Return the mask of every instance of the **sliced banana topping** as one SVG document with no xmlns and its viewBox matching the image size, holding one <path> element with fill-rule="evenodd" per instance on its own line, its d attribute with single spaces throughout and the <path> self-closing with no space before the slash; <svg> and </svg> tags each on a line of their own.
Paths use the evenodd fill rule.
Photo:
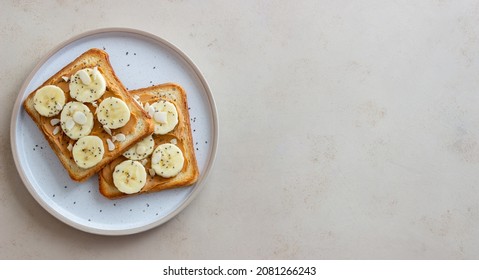
<svg viewBox="0 0 479 280">
<path fill-rule="evenodd" d="M 133 146 L 125 152 L 122 154 L 127 158 L 133 160 L 140 160 L 144 159 L 150 155 L 153 151 L 154 147 L 154 140 L 152 136 L 151 135 L 147 137 L 146 137 Z"/>
<path fill-rule="evenodd" d="M 170 143 L 166 143 L 158 146 L 153 152 L 151 166 L 154 170 L 156 174 L 162 177 L 167 178 L 173 177 L 177 175 L 182 169 L 184 164 L 184 157 L 182 152 L 179 147 Z"/>
<path fill-rule="evenodd" d="M 171 131 L 175 128 L 178 123 L 178 114 L 176 108 L 174 104 L 168 101 L 164 100 L 159 101 L 154 103 L 149 106 L 149 115 L 153 118 L 155 125 L 155 134 L 163 135 Z"/>
<path fill-rule="evenodd" d="M 126 160 L 116 166 L 113 175 L 113 181 L 118 190 L 124 193 L 129 194 L 136 193 L 140 191 L 144 187 L 146 183 L 146 178 L 147 174 L 144 166 L 140 162 L 131 160 Z"/>
<path fill-rule="evenodd" d="M 118 98 L 114 97 L 108 97 L 103 100 L 99 105 L 96 111 L 98 120 L 103 126 L 112 129 L 120 128 L 127 124 L 130 119 L 130 111 L 126 103 L 122 100 Z"/>
<path fill-rule="evenodd" d="M 69 85 L 70 93 L 71 97 L 79 101 L 84 102 L 92 102 L 98 99 L 105 93 L 106 89 L 106 82 L 103 76 L 96 67 L 94 69 L 88 68 L 82 69 L 78 71 L 71 77 Z"/>
<path fill-rule="evenodd" d="M 89 168 L 94 166 L 99 163 L 102 159 L 104 154 L 104 146 L 102 140 L 97 136 L 85 136 L 77 140 L 72 149 L 73 158 L 78 166 L 82 168 Z"/>
<path fill-rule="evenodd" d="M 65 134 L 72 139 L 78 139 L 83 136 L 90 134 L 94 123 L 93 118 L 93 114 L 87 106 L 79 102 L 73 101 L 67 103 L 61 113 L 60 120 L 61 127 Z"/>
<path fill-rule="evenodd" d="M 34 96 L 34 107 L 37 112 L 41 115 L 47 117 L 51 117 L 59 114 L 65 104 L 65 95 L 62 89 L 57 86 L 51 85 L 47 85 L 37 90 Z"/>
</svg>

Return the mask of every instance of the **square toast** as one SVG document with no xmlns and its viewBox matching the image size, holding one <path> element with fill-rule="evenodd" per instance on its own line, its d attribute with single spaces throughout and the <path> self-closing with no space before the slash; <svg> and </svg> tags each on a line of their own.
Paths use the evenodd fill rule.
<svg viewBox="0 0 479 280">
<path fill-rule="evenodd" d="M 23 104 L 24 108 L 44 135 L 49 144 L 58 157 L 71 178 L 76 181 L 84 181 L 99 171 L 113 160 L 119 156 L 132 145 L 147 135 L 151 134 L 154 130 L 154 123 L 145 111 L 131 96 L 116 75 L 110 63 L 108 54 L 101 49 L 90 49 L 81 55 L 47 80 L 39 87 L 29 94 Z M 78 137 L 93 136 L 93 138 L 102 140 L 96 142 L 98 150 L 103 149 L 103 154 L 95 154 L 95 157 L 99 156 L 100 160 L 95 159 L 96 164 L 92 166 L 82 167 L 73 154 L 79 151 L 75 147 L 81 138 L 73 139 L 67 134 L 68 130 L 73 131 L 78 124 L 81 130 L 86 121 L 90 127 L 90 132 L 86 131 L 83 136 L 81 133 Z M 120 104 L 126 104 L 130 112 L 129 119 L 121 119 L 124 123 L 118 128 L 109 128 L 108 124 L 100 123 L 100 118 L 98 114 L 98 108 L 105 108 L 101 102 L 109 98 L 113 100 L 121 100 Z M 45 113 L 41 114 L 37 106 L 38 99 L 35 98 L 37 91 L 46 86 L 58 86 L 64 93 L 64 105 L 57 105 L 57 113 L 53 116 L 45 116 Z M 78 90 L 74 100 L 70 91 L 71 82 L 81 86 L 84 79 L 79 79 L 77 75 L 82 70 L 90 69 L 92 74 L 88 79 L 88 84 L 94 82 L 103 83 L 103 94 L 97 99 L 93 101 L 79 101 Z M 73 108 L 83 108 L 84 114 L 78 118 L 70 114 L 66 126 L 62 114 L 72 102 L 81 104 Z M 104 82 L 97 81 L 103 76 Z"/>
<path fill-rule="evenodd" d="M 162 135 L 158 134 L 152 134 L 154 150 L 161 144 L 170 143 L 174 143 L 181 151 L 185 162 L 177 175 L 169 178 L 164 178 L 152 171 L 152 162 L 155 152 L 153 152 L 141 160 L 137 160 L 145 167 L 146 175 L 146 182 L 139 192 L 129 194 L 122 192 L 115 186 L 113 173 L 116 171 L 116 166 L 128 160 L 124 155 L 121 155 L 110 163 L 99 172 L 99 189 L 101 194 L 110 199 L 115 199 L 138 194 L 154 192 L 168 189 L 188 186 L 193 184 L 197 181 L 199 174 L 196 158 L 194 151 L 192 134 L 186 93 L 182 87 L 176 84 L 168 83 L 130 91 L 130 94 L 141 103 L 147 106 L 156 102 L 164 100 L 173 103 L 176 108 L 178 115 L 178 122 L 174 129 L 167 133 Z"/>
</svg>

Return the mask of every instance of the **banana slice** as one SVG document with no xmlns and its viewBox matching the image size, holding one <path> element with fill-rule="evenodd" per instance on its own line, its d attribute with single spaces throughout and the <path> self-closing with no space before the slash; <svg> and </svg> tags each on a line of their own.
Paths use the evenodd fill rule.
<svg viewBox="0 0 479 280">
<path fill-rule="evenodd" d="M 85 136 L 77 140 L 72 149 L 73 158 L 78 166 L 82 168 L 89 168 L 94 166 L 100 162 L 103 157 L 104 153 L 104 146 L 102 140 L 97 136 Z"/>
<path fill-rule="evenodd" d="M 88 68 L 82 69 L 78 71 L 71 77 L 69 85 L 70 93 L 71 97 L 81 102 L 92 102 L 98 99 L 105 93 L 106 89 L 106 83 L 105 79 L 98 69 L 96 67 L 92 69 Z"/>
<path fill-rule="evenodd" d="M 111 129 L 114 129 L 122 127 L 127 124 L 130 118 L 130 111 L 126 103 L 122 100 L 118 98 L 114 97 L 108 97 L 103 100 L 99 105 L 96 111 L 98 120 L 101 124 Z"/>
<path fill-rule="evenodd" d="M 113 181 L 118 190 L 124 193 L 128 194 L 137 193 L 145 186 L 147 174 L 144 166 L 140 162 L 131 160 L 126 160 L 116 166 L 113 175 Z"/>
<path fill-rule="evenodd" d="M 76 140 L 83 136 L 89 135 L 92 130 L 94 123 L 93 118 L 93 114 L 87 106 L 82 103 L 74 101 L 70 101 L 65 105 L 60 117 L 61 127 L 65 134 L 72 139 Z"/>
<path fill-rule="evenodd" d="M 47 85 L 37 90 L 34 96 L 34 107 L 37 112 L 41 115 L 47 117 L 51 117 L 59 114 L 65 104 L 65 95 L 62 89 L 56 86 L 52 85 Z"/>
<path fill-rule="evenodd" d="M 140 160 L 144 159 L 150 155 L 153 151 L 154 147 L 154 140 L 152 136 L 151 135 L 147 137 L 146 137 L 142 140 L 133 146 L 124 153 L 122 154 L 127 158 L 133 160 Z"/>
<path fill-rule="evenodd" d="M 184 157 L 182 152 L 179 147 L 173 144 L 169 143 L 165 143 L 158 146 L 153 153 L 152 158 L 151 166 L 154 170 L 156 174 L 162 177 L 167 178 L 173 177 L 177 175 L 182 169 L 184 164 Z"/>
<path fill-rule="evenodd" d="M 178 114 L 176 108 L 174 104 L 168 101 L 164 100 L 159 101 L 154 103 L 149 106 L 150 114 L 154 121 L 155 125 L 155 129 L 154 133 L 157 134 L 163 135 L 171 131 L 175 128 L 178 123 Z"/>
</svg>

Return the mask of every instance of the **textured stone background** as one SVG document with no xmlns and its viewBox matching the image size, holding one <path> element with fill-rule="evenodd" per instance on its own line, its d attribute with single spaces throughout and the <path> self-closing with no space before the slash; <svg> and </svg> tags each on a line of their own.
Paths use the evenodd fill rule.
<svg viewBox="0 0 479 280">
<path fill-rule="evenodd" d="M 217 1 L 2 1 L 0 5 L 0 83 L 1 87 L 0 118 L 0 259 L 60 258 L 251 259 L 255 258 L 316 259 L 466 259 L 479 258 L 479 2 L 475 1 Z M 207 186 L 187 209 L 165 225 L 138 235 L 123 237 L 103 237 L 80 232 L 55 219 L 32 198 L 22 183 L 14 165 L 10 147 L 9 128 L 13 105 L 21 85 L 40 58 L 61 42 L 82 32 L 102 27 L 129 27 L 151 32 L 176 44 L 199 66 L 209 83 L 216 100 L 220 124 L 219 146 L 216 164 L 207 181 Z"/>
</svg>

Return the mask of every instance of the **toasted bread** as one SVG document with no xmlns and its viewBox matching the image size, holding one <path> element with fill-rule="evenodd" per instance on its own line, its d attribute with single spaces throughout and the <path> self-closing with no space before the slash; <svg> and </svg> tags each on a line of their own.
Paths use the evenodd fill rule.
<svg viewBox="0 0 479 280">
<path fill-rule="evenodd" d="M 177 109 L 179 122 L 172 131 L 164 135 L 153 134 L 154 144 L 155 149 L 159 145 L 165 143 L 169 143 L 173 140 L 183 153 L 185 161 L 182 169 L 179 174 L 171 178 L 163 178 L 157 175 L 151 176 L 148 171 L 151 167 L 151 157 L 150 155 L 144 163 L 147 174 L 147 178 L 145 186 L 137 194 L 155 192 L 168 189 L 188 186 L 196 182 L 199 175 L 199 171 L 194 151 L 190 120 L 188 109 L 186 93 L 181 86 L 171 83 L 159 85 L 130 91 L 131 95 L 139 98 L 140 102 L 151 104 L 160 100 L 166 100 L 173 103 Z M 99 172 L 99 189 L 101 194 L 110 199 L 125 197 L 130 195 L 120 192 L 115 186 L 113 182 L 113 173 L 116 166 L 127 159 L 123 156 L 119 156 Z"/>
<path fill-rule="evenodd" d="M 29 94 L 23 104 L 25 109 L 42 132 L 52 148 L 69 174 L 72 179 L 76 181 L 83 181 L 95 174 L 110 162 L 119 156 L 132 145 L 139 140 L 152 133 L 154 129 L 154 123 L 143 109 L 131 96 L 116 75 L 109 61 L 109 57 L 107 53 L 98 49 L 90 49 L 81 55 L 47 80 L 39 87 Z M 71 147 L 75 144 L 76 140 L 71 139 L 60 129 L 52 125 L 50 121 L 55 118 L 59 119 L 59 115 L 51 117 L 44 117 L 37 112 L 34 106 L 34 96 L 37 90 L 47 85 L 54 85 L 60 87 L 65 93 L 66 102 L 75 101 L 70 95 L 69 85 L 66 80 L 79 70 L 86 68 L 94 68 L 96 66 L 105 79 L 106 83 L 106 91 L 101 98 L 97 100 L 98 104 L 105 98 L 110 97 L 116 97 L 122 99 L 127 105 L 131 113 L 129 122 L 123 127 L 110 130 L 113 135 L 121 133 L 126 136 L 124 141 L 118 141 L 114 142 L 115 148 L 111 151 L 109 150 L 107 140 L 113 137 L 103 129 L 103 127 L 97 119 L 95 111 L 97 105 L 90 103 L 84 103 L 90 110 L 93 114 L 93 128 L 90 134 L 101 138 L 104 146 L 104 154 L 102 159 L 95 165 L 89 168 L 81 168 L 76 164 L 71 151 Z"/>
</svg>

